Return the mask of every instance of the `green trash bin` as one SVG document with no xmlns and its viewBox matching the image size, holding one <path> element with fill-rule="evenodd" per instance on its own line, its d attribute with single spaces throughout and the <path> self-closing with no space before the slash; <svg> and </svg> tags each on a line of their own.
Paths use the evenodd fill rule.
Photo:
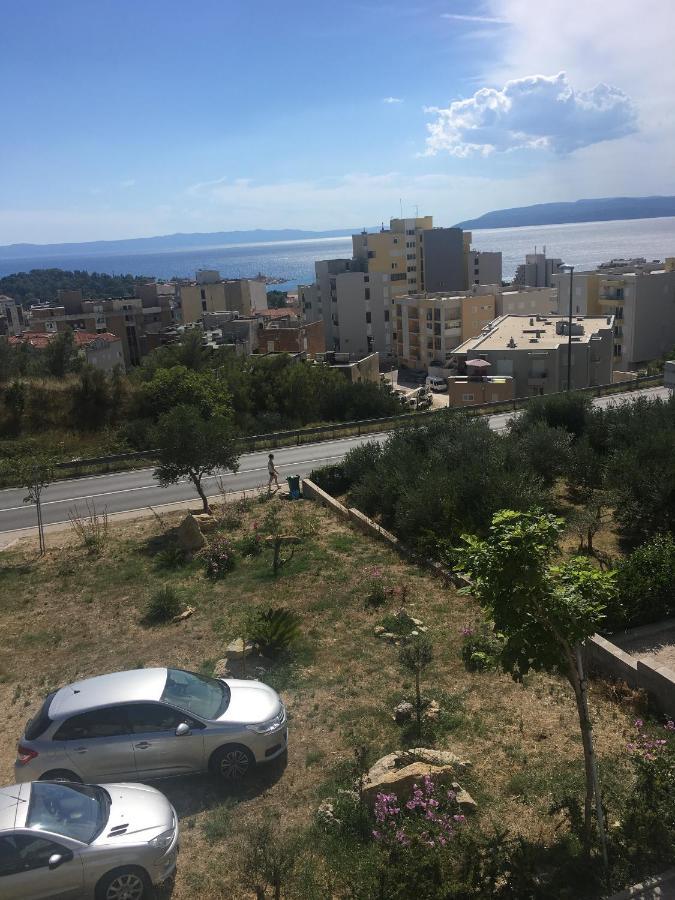
<svg viewBox="0 0 675 900">
<path fill-rule="evenodd" d="M 300 485 L 300 476 L 294 475 L 288 475 L 287 478 L 287 482 L 289 487 L 290 499 L 296 500 L 301 498 Z"/>
</svg>

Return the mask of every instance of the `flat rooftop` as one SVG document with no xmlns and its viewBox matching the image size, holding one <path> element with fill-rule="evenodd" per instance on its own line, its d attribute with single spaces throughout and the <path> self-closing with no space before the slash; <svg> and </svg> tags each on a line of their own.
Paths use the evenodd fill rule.
<svg viewBox="0 0 675 900">
<path fill-rule="evenodd" d="M 465 353 L 512 349 L 516 350 L 555 349 L 568 343 L 568 333 L 556 334 L 556 326 L 558 322 L 568 323 L 567 316 L 541 316 L 537 317 L 506 315 L 496 319 L 478 335 L 464 342 L 454 349 L 453 353 Z M 602 330 L 606 331 L 612 328 L 612 317 L 578 317 L 573 317 L 572 343 L 588 343 L 592 337 Z M 575 326 L 583 328 L 583 333 L 575 333 Z"/>
</svg>

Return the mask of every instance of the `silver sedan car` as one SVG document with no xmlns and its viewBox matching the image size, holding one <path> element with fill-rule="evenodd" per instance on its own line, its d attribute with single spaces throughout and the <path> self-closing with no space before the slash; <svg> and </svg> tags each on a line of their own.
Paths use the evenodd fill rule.
<svg viewBox="0 0 675 900">
<path fill-rule="evenodd" d="M 287 745 L 286 710 L 276 691 L 260 682 L 245 680 L 221 680 L 177 669 L 155 668 L 119 672 L 87 679 L 64 687 L 47 696 L 38 714 L 29 721 L 19 745 L 14 773 L 17 783 L 41 779 L 91 782 L 147 780 L 169 776 L 210 771 L 227 779 L 241 778 L 257 763 L 269 762 L 284 753 Z"/>
<path fill-rule="evenodd" d="M 27 900 L 42 900 L 46 898 L 87 898 L 93 900 L 143 900 L 152 896 L 153 886 L 167 881 L 175 872 L 178 847 L 178 826 L 175 810 L 160 792 L 148 786 L 123 784 L 90 785 L 43 781 L 0 788 L 0 897 Z"/>
</svg>

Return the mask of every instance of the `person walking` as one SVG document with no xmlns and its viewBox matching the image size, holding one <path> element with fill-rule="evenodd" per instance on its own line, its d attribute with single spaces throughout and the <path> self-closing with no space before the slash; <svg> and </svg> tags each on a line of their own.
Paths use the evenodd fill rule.
<svg viewBox="0 0 675 900">
<path fill-rule="evenodd" d="M 275 466 L 274 461 L 274 456 L 271 452 L 268 457 L 268 471 L 269 475 L 268 486 L 268 496 L 271 494 L 272 484 L 273 480 L 278 491 L 280 487 L 278 480 L 278 472 Z"/>
</svg>

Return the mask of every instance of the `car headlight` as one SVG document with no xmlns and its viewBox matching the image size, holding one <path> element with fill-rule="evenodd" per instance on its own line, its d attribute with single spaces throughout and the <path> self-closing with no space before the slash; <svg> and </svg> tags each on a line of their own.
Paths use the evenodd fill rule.
<svg viewBox="0 0 675 900">
<path fill-rule="evenodd" d="M 173 841 L 175 833 L 173 828 L 162 833 L 149 841 L 147 845 L 155 849 L 159 849 L 164 850 L 168 849 Z"/>
<path fill-rule="evenodd" d="M 286 713 L 285 708 L 282 707 L 280 713 L 272 719 L 262 723 L 247 725 L 247 729 L 259 734 L 269 734 L 279 729 L 285 724 L 286 718 Z"/>
</svg>

